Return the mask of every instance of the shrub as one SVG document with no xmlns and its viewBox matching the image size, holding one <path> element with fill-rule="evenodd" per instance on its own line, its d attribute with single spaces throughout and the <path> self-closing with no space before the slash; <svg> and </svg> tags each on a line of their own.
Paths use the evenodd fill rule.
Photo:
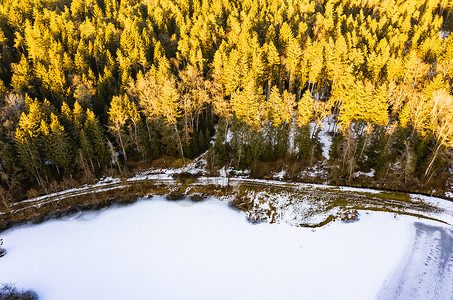
<svg viewBox="0 0 453 300">
<path fill-rule="evenodd" d="M 38 191 L 32 188 L 28 190 L 26 194 L 28 199 L 30 199 L 38 197 L 41 194 Z"/>
<path fill-rule="evenodd" d="M 30 290 L 26 290 L 28 291 L 17 289 L 14 285 L 10 284 L 3 284 L 3 286 L 0 290 L 0 300 L 35 300 L 39 298 L 37 294 L 34 291 Z"/>
<path fill-rule="evenodd" d="M 357 210 L 355 209 L 348 209 L 350 210 L 346 210 L 341 213 L 340 218 L 343 222 L 353 222 L 358 220 L 359 216 L 359 214 Z"/>
</svg>

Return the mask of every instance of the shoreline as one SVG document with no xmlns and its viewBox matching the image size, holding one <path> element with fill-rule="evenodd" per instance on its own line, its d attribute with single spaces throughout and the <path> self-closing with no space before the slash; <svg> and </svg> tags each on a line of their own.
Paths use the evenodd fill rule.
<svg viewBox="0 0 453 300">
<path fill-rule="evenodd" d="M 306 196 L 312 194 L 328 203 L 331 211 L 326 210 L 327 217 L 318 224 L 298 224 L 298 226 L 319 227 L 341 217 L 341 212 L 372 209 L 392 213 L 413 215 L 418 217 L 437 220 L 446 223 L 453 223 L 431 216 L 438 210 L 442 210 L 437 205 L 442 202 L 453 207 L 453 200 L 446 198 L 435 197 L 424 194 L 407 193 L 396 191 L 346 186 L 338 186 L 314 183 L 307 183 L 269 179 L 258 179 L 239 177 L 200 176 L 198 172 L 193 174 L 179 170 L 168 171 L 157 173 L 144 173 L 125 179 L 107 177 L 91 185 L 87 185 L 10 204 L 9 211 L 5 210 L 0 211 L 0 232 L 16 226 L 28 223 L 38 223 L 71 215 L 80 211 L 97 210 L 114 205 L 127 205 L 135 202 L 144 197 L 151 198 L 155 195 L 165 195 L 169 201 L 176 201 L 188 197 L 195 201 L 199 201 L 209 196 L 226 199 L 235 207 L 245 212 L 250 221 L 257 222 L 265 220 L 271 222 L 275 221 L 266 217 L 276 212 L 256 211 L 256 204 L 250 196 L 257 192 L 267 192 L 269 197 L 283 193 L 294 192 L 298 195 Z"/>
</svg>

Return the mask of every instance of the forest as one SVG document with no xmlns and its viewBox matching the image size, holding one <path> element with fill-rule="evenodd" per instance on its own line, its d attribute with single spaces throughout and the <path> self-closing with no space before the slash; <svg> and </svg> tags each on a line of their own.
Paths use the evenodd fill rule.
<svg viewBox="0 0 453 300">
<path fill-rule="evenodd" d="M 5 203 L 91 181 L 102 176 L 122 174 L 165 157 L 188 161 L 206 152 L 207 166 L 214 174 L 224 166 L 240 170 L 249 169 L 253 177 L 265 177 L 286 165 L 288 178 L 302 181 L 301 171 L 320 166 L 329 174 L 321 180 L 336 184 L 361 185 L 353 174 L 373 171 L 372 185 L 383 188 L 416 191 L 444 190 L 452 162 L 453 134 L 453 34 L 453 0 L 443 0 L 110 0 L 1 0 L 0 7 L 0 199 Z M 327 118 L 334 122 L 328 126 L 332 141 L 328 158 L 323 157 L 320 132 Z"/>
</svg>

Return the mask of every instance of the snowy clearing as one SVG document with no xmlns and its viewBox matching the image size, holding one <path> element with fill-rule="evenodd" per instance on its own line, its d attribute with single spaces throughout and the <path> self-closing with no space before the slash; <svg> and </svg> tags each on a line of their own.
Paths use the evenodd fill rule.
<svg viewBox="0 0 453 300">
<path fill-rule="evenodd" d="M 445 243 L 433 243 L 438 237 L 434 232 L 451 230 L 433 222 L 416 223 L 416 218 L 377 212 L 361 212 L 359 221 L 351 223 L 337 222 L 318 229 L 301 228 L 282 224 L 249 224 L 242 213 L 229 208 L 226 203 L 211 199 L 198 204 L 185 200 L 172 203 L 156 196 L 151 200 L 143 200 L 131 206 L 81 214 L 67 221 L 55 220 L 38 225 L 16 227 L 0 234 L 9 253 L 0 260 L 0 282 L 14 282 L 19 287 L 32 288 L 44 299 L 283 299 L 372 299 L 397 289 L 399 299 L 409 299 L 409 292 L 416 288 L 419 292 L 414 299 L 428 299 L 426 290 L 437 292 L 436 299 L 450 299 L 450 288 L 431 288 L 447 282 L 451 277 L 452 252 L 432 251 L 440 247 L 451 247 L 451 238 Z M 437 271 L 439 264 L 422 264 L 429 257 L 448 262 L 441 277 Z M 416 279 L 419 272 L 427 273 L 420 286 Z M 417 246 L 410 252 L 414 241 Z M 423 231 L 424 226 L 430 230 Z"/>
</svg>

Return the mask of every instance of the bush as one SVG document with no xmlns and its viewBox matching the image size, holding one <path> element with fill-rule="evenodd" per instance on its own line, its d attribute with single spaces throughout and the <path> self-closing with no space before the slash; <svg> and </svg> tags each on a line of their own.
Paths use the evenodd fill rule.
<svg viewBox="0 0 453 300">
<path fill-rule="evenodd" d="M 17 289 L 14 285 L 10 284 L 3 284 L 3 286 L 0 290 L 0 300 L 34 300 L 39 299 L 38 295 L 33 291 L 32 290 L 28 290 L 26 291 Z"/>
<path fill-rule="evenodd" d="M 351 222 L 358 221 L 359 219 L 359 214 L 357 210 L 355 209 L 348 209 L 350 210 L 346 210 L 341 213 L 340 218 L 343 222 Z"/>
<path fill-rule="evenodd" d="M 40 193 L 36 190 L 32 188 L 28 190 L 26 194 L 26 195 L 28 199 L 36 198 L 36 197 L 40 196 Z"/>
</svg>

